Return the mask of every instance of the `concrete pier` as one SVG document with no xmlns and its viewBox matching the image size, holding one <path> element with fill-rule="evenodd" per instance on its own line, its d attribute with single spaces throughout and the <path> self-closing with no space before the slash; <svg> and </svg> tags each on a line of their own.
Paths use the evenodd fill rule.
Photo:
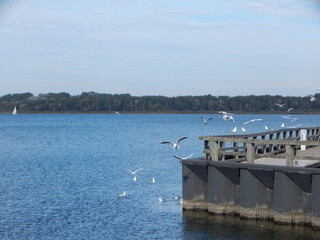
<svg viewBox="0 0 320 240">
<path fill-rule="evenodd" d="M 288 136 L 292 139 L 267 139 L 267 135 L 271 138 L 274 133 L 266 135 L 260 139 L 256 136 L 250 140 L 250 136 L 246 135 L 242 139 L 238 136 L 234 138 L 217 136 L 218 137 L 200 137 L 205 141 L 204 158 L 198 158 L 182 160 L 183 206 L 184 210 L 204 210 L 216 214 L 237 215 L 241 218 L 269 220 L 284 224 L 310 225 L 316 228 L 320 228 L 320 171 L 319 167 L 320 159 L 317 149 L 320 145 L 318 128 L 312 128 L 312 131 L 307 131 L 313 136 L 306 136 L 307 141 L 302 142 L 306 146 L 306 150 L 300 150 L 301 140 L 292 138 L 293 134 L 276 133 L 280 136 Z M 230 141 L 238 144 L 230 144 L 234 147 L 227 147 L 225 143 Z"/>
</svg>

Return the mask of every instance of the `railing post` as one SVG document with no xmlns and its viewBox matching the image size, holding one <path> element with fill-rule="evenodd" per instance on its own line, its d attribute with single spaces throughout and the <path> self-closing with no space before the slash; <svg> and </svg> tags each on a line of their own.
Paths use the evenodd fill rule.
<svg viewBox="0 0 320 240">
<path fill-rule="evenodd" d="M 287 144 L 286 147 L 286 166 L 294 166 L 294 146 Z"/>
<path fill-rule="evenodd" d="M 225 148 L 225 142 L 221 141 L 219 143 L 219 147 L 221 148 Z M 222 154 L 221 156 L 221 160 L 224 161 L 225 159 L 225 154 Z"/>
<path fill-rule="evenodd" d="M 247 143 L 246 146 L 247 154 L 246 152 L 247 162 L 250 163 L 254 163 L 254 144 L 252 143 Z"/>
</svg>

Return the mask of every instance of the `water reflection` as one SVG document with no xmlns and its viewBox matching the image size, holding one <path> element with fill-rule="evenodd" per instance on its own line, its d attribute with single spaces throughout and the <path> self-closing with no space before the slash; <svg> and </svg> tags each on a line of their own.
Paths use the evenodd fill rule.
<svg viewBox="0 0 320 240">
<path fill-rule="evenodd" d="M 216 215 L 205 212 L 185 210 L 183 211 L 182 230 L 182 239 L 188 240 L 203 239 L 221 239 L 228 240 L 226 239 L 238 240 L 251 239 L 268 240 L 272 239 L 276 240 L 280 240 L 316 239 L 320 239 L 320 232 L 308 226 L 285 225 L 277 224 L 271 221 L 255 220 L 241 219 L 237 216 L 232 216 Z"/>
</svg>

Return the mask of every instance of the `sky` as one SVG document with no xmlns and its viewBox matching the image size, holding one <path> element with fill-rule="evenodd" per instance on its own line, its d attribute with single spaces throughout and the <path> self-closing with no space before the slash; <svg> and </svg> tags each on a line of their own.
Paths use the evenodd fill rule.
<svg viewBox="0 0 320 240">
<path fill-rule="evenodd" d="M 0 95 L 15 93 L 31 92 L 32 94 L 67 92 L 74 96 L 87 91 L 115 94 L 129 93 L 134 96 L 158 95 L 169 96 L 202 95 L 210 94 L 215 96 L 260 95 L 306 96 L 314 93 L 320 86 L 320 0 L 155 0 L 79 0 L 75 1 L 59 0 L 0 0 Z"/>
</svg>

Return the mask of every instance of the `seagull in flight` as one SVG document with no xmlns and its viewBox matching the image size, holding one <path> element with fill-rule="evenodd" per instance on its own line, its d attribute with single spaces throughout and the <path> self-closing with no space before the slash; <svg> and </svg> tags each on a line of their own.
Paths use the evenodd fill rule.
<svg viewBox="0 0 320 240">
<path fill-rule="evenodd" d="M 134 175 L 138 172 L 144 169 L 142 168 L 140 168 L 134 171 L 128 170 L 130 169 L 125 168 L 125 170 L 126 170 L 132 174 L 133 175 Z"/>
<path fill-rule="evenodd" d="M 246 129 L 242 127 L 241 128 L 242 132 L 245 133 L 246 133 Z"/>
<path fill-rule="evenodd" d="M 296 121 L 298 118 L 294 118 L 290 116 L 292 115 L 287 115 L 289 116 L 281 116 L 284 118 L 288 120 L 290 120 L 290 122 Z"/>
<path fill-rule="evenodd" d="M 285 104 L 284 103 L 280 104 L 276 103 L 275 105 L 279 106 L 281 109 Z"/>
<path fill-rule="evenodd" d="M 184 160 L 188 159 L 193 156 L 193 152 L 192 154 L 186 157 L 181 157 L 173 155 L 173 157 L 174 157 L 180 160 Z"/>
<path fill-rule="evenodd" d="M 223 114 L 222 119 L 227 121 L 228 120 L 232 122 L 235 122 L 234 118 L 231 116 L 231 114 L 224 111 L 220 111 L 217 113 Z"/>
<path fill-rule="evenodd" d="M 235 127 L 229 132 L 231 133 L 235 133 L 237 131 L 237 127 Z"/>
<path fill-rule="evenodd" d="M 289 128 L 296 128 L 302 125 L 297 125 L 288 127 Z"/>
<path fill-rule="evenodd" d="M 294 110 L 294 108 L 290 108 L 286 111 L 289 112 L 293 110 Z"/>
<path fill-rule="evenodd" d="M 162 144 L 172 144 L 174 149 L 178 150 L 180 146 L 178 145 L 180 141 L 184 140 L 185 139 L 189 137 L 186 136 L 184 137 L 183 137 L 179 139 L 174 143 L 170 141 L 163 141 L 159 143 Z"/>
<path fill-rule="evenodd" d="M 206 118 L 202 116 L 201 117 L 203 120 L 204 124 L 207 124 L 209 120 L 214 119 L 212 117 Z"/>
<path fill-rule="evenodd" d="M 286 119 L 292 119 L 290 117 L 292 116 L 290 115 L 286 116 L 282 115 L 282 117 Z"/>
<path fill-rule="evenodd" d="M 264 120 L 262 119 L 252 119 L 250 120 L 249 120 L 243 123 L 243 125 L 245 125 L 251 122 L 260 121 Z"/>
</svg>

